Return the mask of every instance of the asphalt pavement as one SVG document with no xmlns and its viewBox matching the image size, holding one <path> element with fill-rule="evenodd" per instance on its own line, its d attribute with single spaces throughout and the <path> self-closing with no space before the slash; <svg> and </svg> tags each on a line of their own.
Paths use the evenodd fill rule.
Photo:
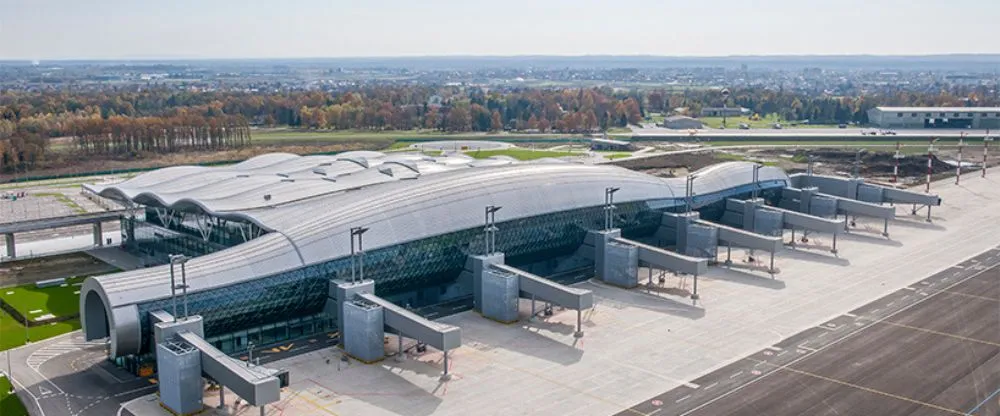
<svg viewBox="0 0 1000 416">
<path fill-rule="evenodd" d="M 633 406 L 619 415 L 812 415 L 1000 415 L 1000 250 L 993 249 L 940 272 L 871 303 L 802 332 L 686 384 Z"/>
</svg>

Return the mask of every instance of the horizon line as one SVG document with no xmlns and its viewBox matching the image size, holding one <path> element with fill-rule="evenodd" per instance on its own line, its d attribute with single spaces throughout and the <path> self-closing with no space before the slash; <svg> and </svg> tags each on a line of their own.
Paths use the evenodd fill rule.
<svg viewBox="0 0 1000 416">
<path fill-rule="evenodd" d="M 253 57 L 158 56 L 108 57 L 71 57 L 49 58 L 26 58 L 22 57 L 8 58 L 0 57 L 0 62 L 58 62 L 81 61 L 225 61 L 310 60 L 367 60 L 382 59 L 393 60 L 416 59 L 453 59 L 457 58 L 474 59 L 543 58 L 581 59 L 592 58 L 631 58 L 708 60 L 715 59 L 808 58 L 917 58 L 973 57 L 988 58 L 1000 58 L 1000 52 L 964 52 L 960 53 L 900 54 L 779 54 L 685 55 L 627 54 L 577 54 L 571 55 L 549 54 L 527 54 L 505 55 L 470 54 L 404 55 L 344 56 Z"/>
</svg>

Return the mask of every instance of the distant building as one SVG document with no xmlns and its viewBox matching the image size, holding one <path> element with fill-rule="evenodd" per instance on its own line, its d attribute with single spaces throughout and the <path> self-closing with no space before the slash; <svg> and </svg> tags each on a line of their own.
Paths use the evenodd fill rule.
<svg viewBox="0 0 1000 416">
<path fill-rule="evenodd" d="M 967 129 L 1000 129 L 1000 107 L 876 107 L 868 110 L 869 125 L 883 128 L 944 128 Z"/>
<path fill-rule="evenodd" d="M 442 97 L 438 95 L 433 95 L 428 98 L 427 102 L 427 106 L 430 108 L 437 108 L 442 106 L 444 101 Z"/>
<path fill-rule="evenodd" d="M 682 130 L 685 129 L 700 129 L 704 127 L 704 124 L 700 121 L 691 117 L 675 115 L 665 118 L 663 125 L 665 128 Z"/>
<path fill-rule="evenodd" d="M 591 150 L 600 151 L 631 151 L 635 149 L 630 142 L 610 139 L 605 136 L 604 138 L 595 138 L 591 140 Z"/>
<path fill-rule="evenodd" d="M 750 114 L 750 110 L 742 107 L 704 107 L 701 111 L 701 117 L 720 117 L 724 116 L 728 117 L 749 116 Z"/>
</svg>

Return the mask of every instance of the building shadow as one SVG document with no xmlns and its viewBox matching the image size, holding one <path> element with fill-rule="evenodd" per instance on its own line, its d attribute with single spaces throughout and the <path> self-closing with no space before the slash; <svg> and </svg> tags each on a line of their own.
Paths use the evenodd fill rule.
<svg viewBox="0 0 1000 416">
<path fill-rule="evenodd" d="M 681 289 L 676 296 L 669 294 L 647 293 L 645 285 L 632 289 L 627 289 L 611 286 L 592 279 L 576 287 L 592 290 L 597 298 L 594 302 L 600 305 L 621 309 L 625 307 L 636 307 L 652 311 L 689 319 L 699 319 L 705 316 L 705 311 L 702 307 L 696 306 L 689 298 L 691 293 L 685 289 Z"/>
<path fill-rule="evenodd" d="M 426 363 L 417 359 L 408 359 L 398 363 L 387 357 L 382 363 L 381 374 L 369 383 L 377 384 L 377 388 L 365 389 L 364 385 L 352 386 L 358 390 L 353 390 L 351 385 L 334 385 L 326 380 L 309 379 L 298 382 L 296 387 L 305 387 L 312 384 L 322 388 L 338 396 L 346 396 L 379 408 L 394 414 L 422 416 L 427 416 L 433 414 L 444 400 L 435 393 L 448 383 L 456 382 L 455 378 L 451 381 L 446 382 L 438 381 L 434 390 L 429 391 L 422 387 L 414 384 L 400 375 L 403 371 L 411 371 L 425 374 L 420 368 L 430 368 Z M 440 370 L 428 375 L 435 379 L 440 376 Z M 358 362 L 352 361 L 352 365 L 365 365 Z"/>
<path fill-rule="evenodd" d="M 901 241 L 889 239 L 878 234 L 852 232 L 841 234 L 837 237 L 842 241 L 850 241 L 867 243 L 884 246 L 893 247 L 900 247 L 904 245 Z"/>
<path fill-rule="evenodd" d="M 776 290 L 784 289 L 786 286 L 785 282 L 771 277 L 747 272 L 736 268 L 729 268 L 721 266 L 710 268 L 708 272 L 700 277 L 712 280 L 724 281 Z"/>
<path fill-rule="evenodd" d="M 849 259 L 839 257 L 828 251 L 816 251 L 804 248 L 809 246 L 802 244 L 797 244 L 794 249 L 790 247 L 780 253 L 782 257 L 787 258 L 833 265 L 842 266 L 847 266 L 851 264 Z"/>
<path fill-rule="evenodd" d="M 927 223 L 925 219 L 926 217 L 913 216 L 907 215 L 904 220 L 899 217 L 890 221 L 890 235 L 891 233 L 891 227 L 897 226 L 901 227 L 919 229 L 941 231 L 947 230 L 948 228 L 936 222 Z"/>
</svg>

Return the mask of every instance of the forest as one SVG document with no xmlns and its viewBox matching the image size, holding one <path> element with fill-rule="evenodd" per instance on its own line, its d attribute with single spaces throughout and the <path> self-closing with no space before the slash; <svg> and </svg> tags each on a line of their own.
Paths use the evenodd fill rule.
<svg viewBox="0 0 1000 416">
<path fill-rule="evenodd" d="M 437 130 L 443 133 L 513 131 L 520 132 L 589 133 L 641 123 L 650 112 L 667 114 L 681 108 L 696 116 L 703 106 L 722 106 L 722 99 L 717 90 L 695 89 L 680 91 L 597 88 L 522 88 L 500 89 L 454 86 L 376 86 L 324 91 L 265 92 L 180 90 L 168 87 L 107 89 L 97 92 L 41 91 L 0 91 L 0 172 L 28 171 L 51 150 L 52 138 L 68 138 L 71 150 L 82 157 L 135 158 L 148 154 L 239 148 L 251 145 L 251 126 L 287 126 L 301 129 L 387 131 Z M 998 104 L 982 97 L 996 96 L 975 88 L 927 93 L 898 92 L 891 94 L 852 97 L 808 96 L 796 92 L 758 88 L 734 89 L 726 105 L 745 107 L 762 116 L 776 114 L 786 120 L 807 120 L 824 123 L 867 123 L 867 109 L 882 105 L 925 106 L 988 106 Z"/>
</svg>

